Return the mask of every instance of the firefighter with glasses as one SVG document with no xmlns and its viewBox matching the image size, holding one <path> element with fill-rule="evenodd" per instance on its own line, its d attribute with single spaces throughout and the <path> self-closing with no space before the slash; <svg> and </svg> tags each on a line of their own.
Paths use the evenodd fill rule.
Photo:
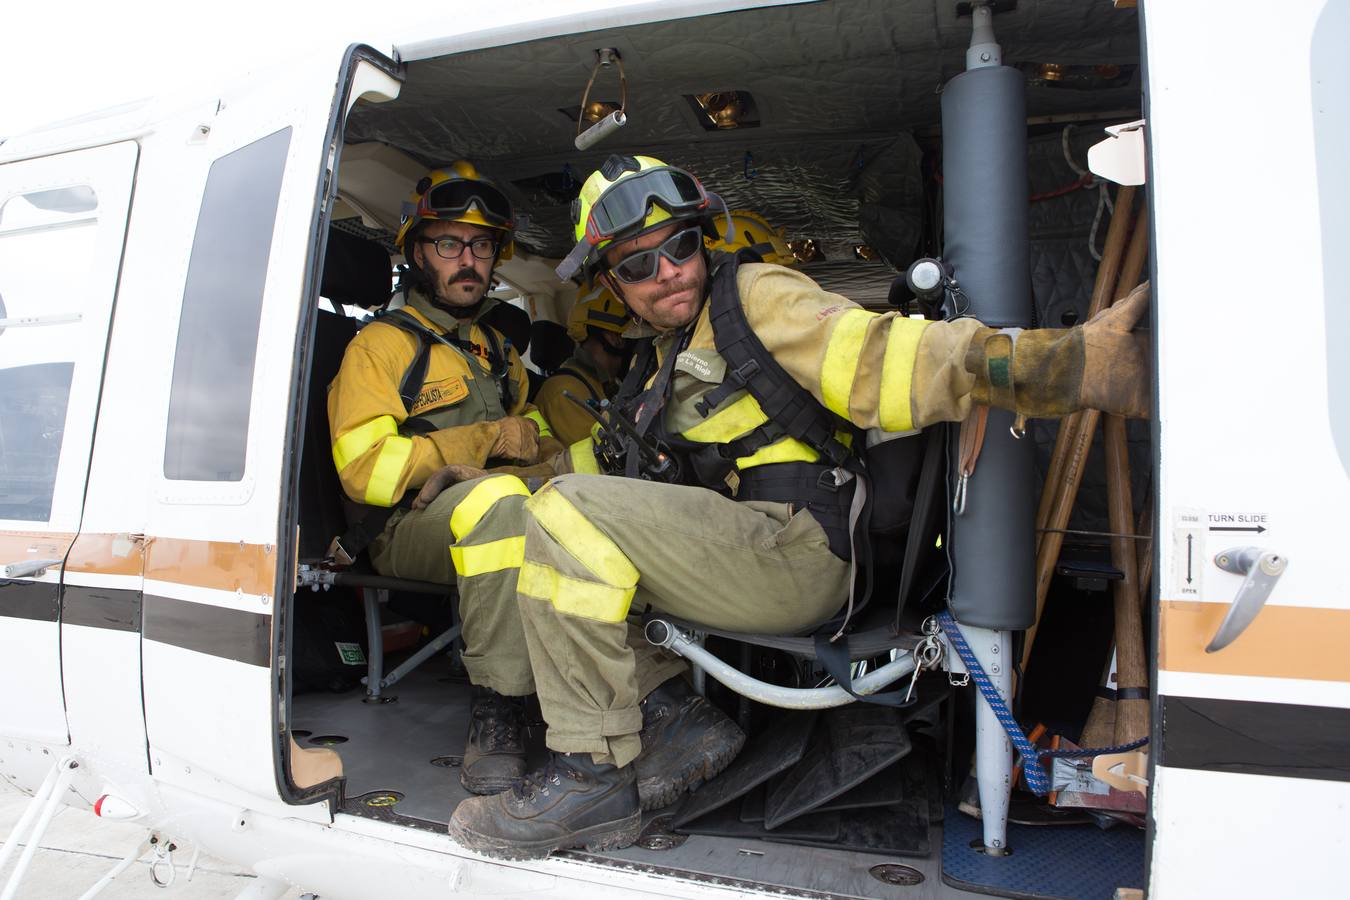
<svg viewBox="0 0 1350 900">
<path fill-rule="evenodd" d="M 524 772 L 520 698 L 535 692 L 528 662 L 492 651 L 494 647 L 520 645 L 525 641 L 513 598 L 521 549 L 520 506 L 528 493 L 520 478 L 500 476 L 443 490 L 451 470 L 464 476 L 481 474 L 484 468 L 508 465 L 527 475 L 560 449 L 537 410 L 527 403 L 527 375 L 517 351 L 482 318 L 497 301 L 487 296 L 496 264 L 512 255 L 513 208 L 505 194 L 464 160 L 423 177 L 406 205 L 396 244 L 407 260 L 406 305 L 371 320 L 351 341 L 327 397 L 333 456 L 345 492 L 355 505 L 350 530 L 335 542 L 332 555 L 347 562 L 368 545 L 371 562 L 380 574 L 458 585 L 465 664 L 475 690 L 461 781 L 471 791 L 502 790 Z"/>
<path fill-rule="evenodd" d="M 705 238 L 720 239 L 727 212 L 693 175 L 651 158 L 613 156 L 585 182 L 573 210 L 578 243 L 559 269 L 560 276 L 594 278 L 621 298 L 647 335 L 615 400 L 632 431 L 568 455 L 576 472 L 556 477 L 524 503 L 524 548 L 518 583 L 519 609 L 552 757 L 511 792 L 467 799 L 455 809 L 448 830 L 466 848 L 513 858 L 540 857 L 557 848 L 626 846 L 640 833 L 639 762 L 648 751 L 639 669 L 626 645 L 629 614 L 650 609 L 725 632 L 807 634 L 840 615 L 848 603 L 853 540 L 849 511 L 862 470 L 855 462 L 869 430 L 900 432 L 967 417 L 973 404 L 998 405 L 1031 416 L 1058 416 L 1086 406 L 1133 416 L 1145 412 L 1148 386 L 1145 352 L 1130 330 L 1148 305 L 1145 288 L 1080 328 L 1001 333 L 972 319 L 925 321 L 867 311 L 789 268 L 705 252 Z"/>
</svg>

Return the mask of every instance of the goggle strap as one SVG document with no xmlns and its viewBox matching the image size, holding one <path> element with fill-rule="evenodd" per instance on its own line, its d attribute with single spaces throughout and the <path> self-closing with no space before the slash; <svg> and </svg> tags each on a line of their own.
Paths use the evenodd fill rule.
<svg viewBox="0 0 1350 900">
<path fill-rule="evenodd" d="M 581 267 L 592 250 L 592 246 L 589 241 L 584 238 L 579 241 L 568 255 L 556 268 L 555 272 L 562 281 L 569 281 Z"/>
</svg>

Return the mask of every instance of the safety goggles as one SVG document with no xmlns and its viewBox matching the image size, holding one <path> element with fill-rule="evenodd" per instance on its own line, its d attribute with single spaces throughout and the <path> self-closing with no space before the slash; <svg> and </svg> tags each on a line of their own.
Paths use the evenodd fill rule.
<svg viewBox="0 0 1350 900">
<path fill-rule="evenodd" d="M 511 206 L 505 195 L 480 181 L 464 180 L 453 180 L 441 183 L 431 188 L 422 198 L 419 211 L 423 215 L 430 213 L 440 216 L 459 216 L 475 206 L 488 224 L 509 228 L 513 225 L 513 215 Z"/>
<path fill-rule="evenodd" d="M 652 205 L 658 204 L 673 215 L 704 209 L 708 204 L 708 196 L 697 179 L 685 171 L 669 167 L 646 170 L 624 179 L 606 189 L 592 205 L 586 224 L 586 238 L 594 246 L 644 222 Z"/>
<path fill-rule="evenodd" d="M 683 170 L 671 167 L 663 167 L 644 171 L 626 178 L 606 189 L 592 205 L 586 219 L 583 237 L 558 267 L 556 272 L 562 280 L 570 279 L 585 263 L 594 249 L 621 234 L 643 224 L 653 204 L 661 206 L 673 216 L 706 210 L 712 202 L 713 195 L 708 194 L 696 178 Z M 579 198 L 573 201 L 572 218 L 574 222 L 580 220 L 581 202 Z"/>
<path fill-rule="evenodd" d="M 626 284 L 638 284 L 654 278 L 658 273 L 661 256 L 678 265 L 685 263 L 703 247 L 703 232 L 701 227 L 695 226 L 677 232 L 656 247 L 629 255 L 610 267 L 611 271 L 618 280 Z"/>
</svg>

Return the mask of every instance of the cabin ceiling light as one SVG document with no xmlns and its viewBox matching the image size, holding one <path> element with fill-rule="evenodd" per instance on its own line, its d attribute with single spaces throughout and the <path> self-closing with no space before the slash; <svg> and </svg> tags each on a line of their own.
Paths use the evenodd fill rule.
<svg viewBox="0 0 1350 900">
<path fill-rule="evenodd" d="M 865 244 L 854 245 L 853 249 L 856 258 L 863 261 L 873 261 L 878 258 L 878 254 L 874 248 Z"/>
<path fill-rule="evenodd" d="M 708 131 L 726 130 L 748 127 L 757 127 L 760 123 L 758 109 L 754 99 L 747 91 L 723 90 L 685 95 L 701 126 Z"/>
<path fill-rule="evenodd" d="M 797 239 L 787 241 L 787 247 L 799 263 L 805 263 L 824 259 L 824 255 L 816 241 L 812 239 Z"/>
</svg>

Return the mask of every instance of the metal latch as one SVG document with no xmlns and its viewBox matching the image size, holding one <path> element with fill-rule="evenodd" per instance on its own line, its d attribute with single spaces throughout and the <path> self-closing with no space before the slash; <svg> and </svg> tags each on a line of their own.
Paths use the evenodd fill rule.
<svg viewBox="0 0 1350 900">
<path fill-rule="evenodd" d="M 4 565 L 0 573 L 5 578 L 40 577 L 45 574 L 47 569 L 54 566 L 60 566 L 62 560 L 56 559 L 30 559 Z"/>
<path fill-rule="evenodd" d="M 1215 565 L 1229 573 L 1245 576 L 1225 618 L 1206 648 L 1207 653 L 1217 652 L 1230 644 L 1244 631 L 1265 605 L 1275 584 L 1287 567 L 1288 557 L 1261 548 L 1248 546 L 1229 549 L 1215 555 Z"/>
</svg>

